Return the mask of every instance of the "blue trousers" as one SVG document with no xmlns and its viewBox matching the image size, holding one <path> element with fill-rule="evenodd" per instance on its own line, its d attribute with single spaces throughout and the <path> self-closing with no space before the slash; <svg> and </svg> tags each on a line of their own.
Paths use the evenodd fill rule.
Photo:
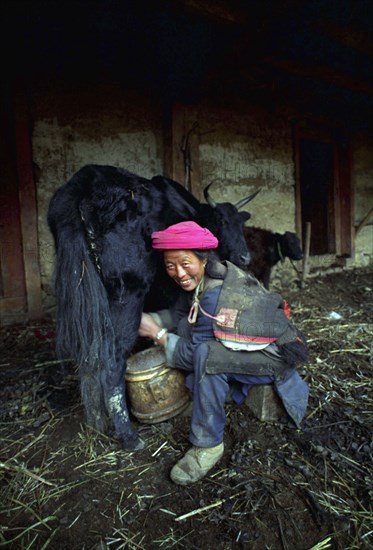
<svg viewBox="0 0 373 550">
<path fill-rule="evenodd" d="M 257 376 L 231 373 L 213 374 L 205 374 L 205 364 L 208 352 L 208 345 L 203 343 L 195 347 L 193 361 L 189 368 L 182 368 L 187 372 L 186 379 L 186 385 L 191 392 L 193 400 L 192 407 L 191 425 L 189 439 L 192 444 L 199 447 L 214 447 L 223 441 L 226 416 L 224 406 L 231 384 L 235 382 L 241 383 L 231 397 L 239 404 L 243 402 L 251 386 L 257 384 L 268 384 L 274 381 L 273 376 Z"/>
</svg>

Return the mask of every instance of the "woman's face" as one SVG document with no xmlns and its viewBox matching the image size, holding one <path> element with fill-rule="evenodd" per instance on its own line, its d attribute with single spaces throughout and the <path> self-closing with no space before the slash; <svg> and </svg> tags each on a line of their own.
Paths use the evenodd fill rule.
<svg viewBox="0 0 373 550">
<path fill-rule="evenodd" d="M 164 250 L 164 261 L 166 270 L 169 276 L 180 286 L 187 291 L 194 291 L 204 276 L 206 261 L 201 259 L 191 250 Z"/>
</svg>

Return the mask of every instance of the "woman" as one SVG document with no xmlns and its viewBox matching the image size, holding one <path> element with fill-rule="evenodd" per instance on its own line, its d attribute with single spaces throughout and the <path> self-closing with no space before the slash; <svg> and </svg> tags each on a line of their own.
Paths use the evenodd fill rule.
<svg viewBox="0 0 373 550">
<path fill-rule="evenodd" d="M 154 249 L 162 251 L 167 274 L 184 290 L 172 309 L 149 314 L 143 313 L 139 330 L 140 336 L 148 337 L 165 349 L 167 365 L 187 371 L 186 382 L 193 398 L 190 434 L 189 438 L 192 446 L 171 470 L 171 479 L 177 484 L 186 485 L 200 480 L 222 457 L 224 450 L 223 440 L 225 420 L 224 403 L 231 388 L 233 400 L 242 404 L 252 384 L 273 384 L 282 399 L 285 409 L 298 426 L 305 413 L 308 397 L 308 387 L 295 370 L 295 365 L 307 359 L 307 350 L 303 336 L 289 321 L 284 310 L 284 302 L 278 294 L 268 292 L 252 277 L 229 262 L 219 262 L 212 250 L 218 247 L 218 241 L 210 231 L 192 222 L 181 222 L 152 235 L 152 245 Z"/>
</svg>

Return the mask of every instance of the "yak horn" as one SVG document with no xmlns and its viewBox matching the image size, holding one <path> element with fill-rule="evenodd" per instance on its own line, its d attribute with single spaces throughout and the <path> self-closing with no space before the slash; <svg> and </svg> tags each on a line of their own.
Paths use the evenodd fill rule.
<svg viewBox="0 0 373 550">
<path fill-rule="evenodd" d="M 209 194 L 208 191 L 213 182 L 210 183 L 210 184 L 205 187 L 203 192 L 205 199 L 209 205 L 213 208 L 216 208 L 217 204 L 216 203 Z"/>
<path fill-rule="evenodd" d="M 261 189 L 259 189 L 251 195 L 241 200 L 235 204 L 235 206 L 237 209 L 238 210 L 241 208 L 253 199 L 259 193 Z"/>
</svg>

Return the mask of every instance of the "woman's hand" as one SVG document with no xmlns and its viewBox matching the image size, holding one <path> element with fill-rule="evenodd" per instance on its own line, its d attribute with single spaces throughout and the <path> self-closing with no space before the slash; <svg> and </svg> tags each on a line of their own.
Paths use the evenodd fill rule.
<svg viewBox="0 0 373 550">
<path fill-rule="evenodd" d="M 161 329 L 161 328 L 153 319 L 148 313 L 143 313 L 142 315 L 138 333 L 140 336 L 147 337 L 151 338 L 153 341 L 162 346 L 165 346 L 167 342 L 167 331 L 162 335 L 160 339 L 157 340 L 157 335 Z"/>
<path fill-rule="evenodd" d="M 156 336 L 158 332 L 161 328 L 153 319 L 148 313 L 143 313 L 142 315 L 140 324 L 139 329 L 139 335 L 144 337 L 148 337 L 154 340 L 156 339 Z"/>
</svg>

